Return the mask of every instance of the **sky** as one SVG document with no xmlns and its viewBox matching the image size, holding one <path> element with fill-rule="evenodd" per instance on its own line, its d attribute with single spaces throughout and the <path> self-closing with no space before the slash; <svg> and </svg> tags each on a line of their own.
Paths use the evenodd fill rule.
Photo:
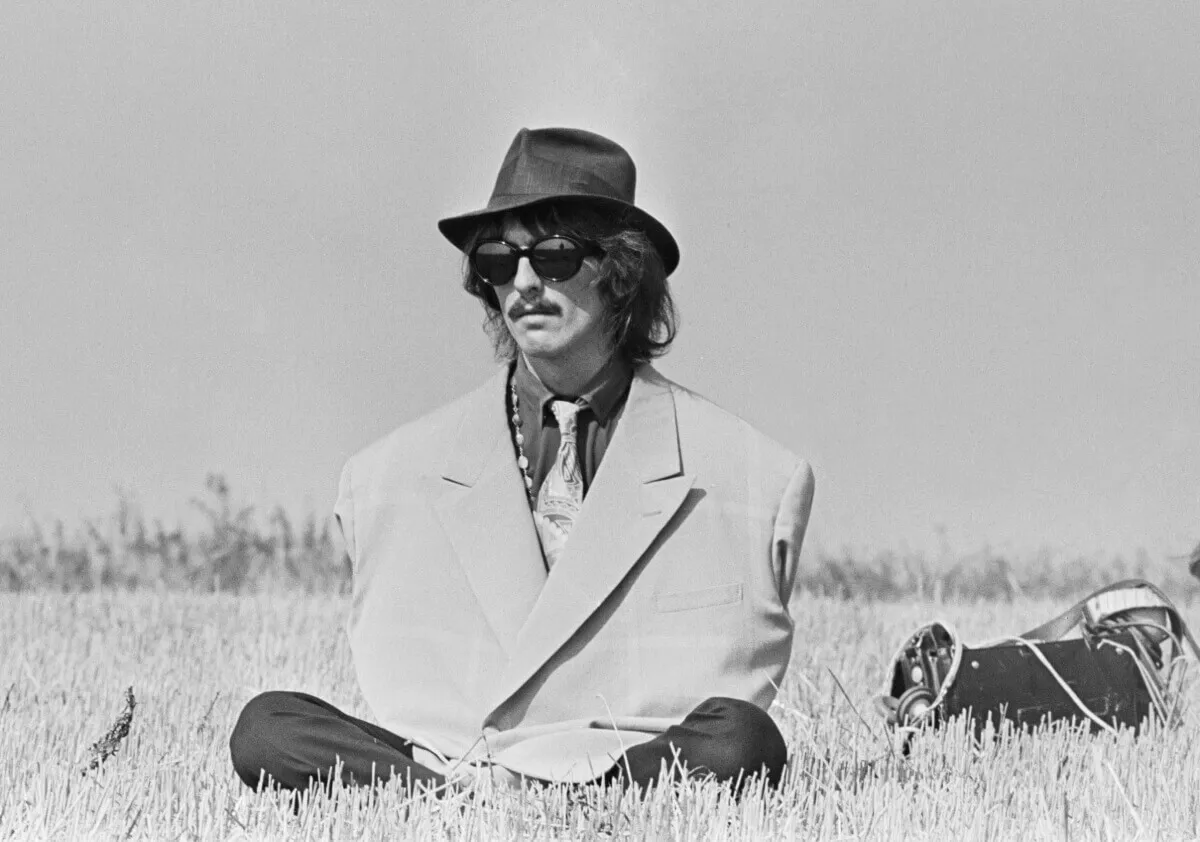
<svg viewBox="0 0 1200 842">
<path fill-rule="evenodd" d="M 209 471 L 225 474 L 238 501 L 323 514 L 332 507 L 340 464 L 363 445 L 484 382 L 495 368 L 478 304 L 458 288 L 460 257 L 436 232 L 436 219 L 484 206 L 509 141 L 521 126 L 584 126 L 623 143 L 639 165 L 638 202 L 673 230 L 683 254 L 671 283 L 683 318 L 679 338 L 659 370 L 744 418 L 814 464 L 817 480 L 810 552 L 959 551 L 1186 554 L 1200 539 L 1200 5 L 1180 2 L 743 2 L 736 4 L 631 3 L 155 2 L 6 4 L 0 54 L 0 532 L 61 519 L 69 526 L 109 513 L 122 492 L 151 517 L 186 519 Z"/>
</svg>

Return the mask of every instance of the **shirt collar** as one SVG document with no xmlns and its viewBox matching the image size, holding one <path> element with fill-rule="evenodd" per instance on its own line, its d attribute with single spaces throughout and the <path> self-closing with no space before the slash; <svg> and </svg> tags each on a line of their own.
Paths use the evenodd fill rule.
<svg viewBox="0 0 1200 842">
<path fill-rule="evenodd" d="M 574 398 L 589 407 L 601 424 L 606 424 L 626 393 L 632 380 L 633 368 L 620 354 L 614 354 L 610 359 L 583 389 L 578 396 L 560 396 L 550 392 L 537 376 L 527 365 L 523 354 L 518 353 L 514 381 L 514 385 L 521 401 L 540 409 L 540 413 L 544 413 L 549 402 L 556 398 Z"/>
</svg>

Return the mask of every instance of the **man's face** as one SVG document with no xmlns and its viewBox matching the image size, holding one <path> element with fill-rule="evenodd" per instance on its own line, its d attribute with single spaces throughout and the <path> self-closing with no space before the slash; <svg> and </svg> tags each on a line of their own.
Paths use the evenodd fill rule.
<svg viewBox="0 0 1200 842">
<path fill-rule="evenodd" d="M 537 275 L 526 258 L 520 258 L 516 275 L 510 283 L 494 288 L 508 329 L 522 352 L 529 358 L 561 363 L 596 355 L 605 359 L 611 352 L 601 324 L 604 306 L 597 288 L 599 257 L 588 257 L 575 275 L 563 282 L 547 282 Z M 502 226 L 501 238 L 518 247 L 527 247 L 544 233 L 529 230 L 516 220 L 506 219 Z"/>
</svg>

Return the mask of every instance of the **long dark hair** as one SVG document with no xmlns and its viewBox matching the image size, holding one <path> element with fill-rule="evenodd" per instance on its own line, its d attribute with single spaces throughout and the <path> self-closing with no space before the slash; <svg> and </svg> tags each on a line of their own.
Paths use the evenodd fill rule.
<svg viewBox="0 0 1200 842">
<path fill-rule="evenodd" d="M 599 267 L 598 291 L 605 306 L 601 324 L 613 347 L 634 365 L 647 362 L 666 353 L 675 337 L 678 319 L 661 257 L 645 233 L 632 225 L 624 214 L 613 215 L 598 208 L 578 203 L 549 203 L 512 212 L 511 217 L 530 231 L 565 234 L 597 245 L 605 252 Z M 512 360 L 518 348 L 507 328 L 494 288 L 475 275 L 465 257 L 480 240 L 499 235 L 503 219 L 493 218 L 480 225 L 464 243 L 463 288 L 482 302 L 485 310 L 485 330 L 492 340 L 497 360 Z"/>
</svg>

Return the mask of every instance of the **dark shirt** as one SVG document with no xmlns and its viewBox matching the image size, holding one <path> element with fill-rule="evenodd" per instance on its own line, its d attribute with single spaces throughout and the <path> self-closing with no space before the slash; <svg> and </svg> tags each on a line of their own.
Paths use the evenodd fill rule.
<svg viewBox="0 0 1200 842">
<path fill-rule="evenodd" d="M 576 400 L 582 404 L 578 417 L 577 439 L 586 495 L 606 450 L 616 430 L 632 380 L 632 365 L 615 355 L 581 391 L 580 395 L 555 395 L 528 368 L 522 355 L 518 354 L 514 379 L 520 410 L 524 439 L 523 450 L 530 463 L 529 474 L 533 482 L 532 493 L 535 498 L 554 461 L 560 442 L 560 434 L 555 416 L 550 408 L 551 401 L 557 399 Z"/>
</svg>

